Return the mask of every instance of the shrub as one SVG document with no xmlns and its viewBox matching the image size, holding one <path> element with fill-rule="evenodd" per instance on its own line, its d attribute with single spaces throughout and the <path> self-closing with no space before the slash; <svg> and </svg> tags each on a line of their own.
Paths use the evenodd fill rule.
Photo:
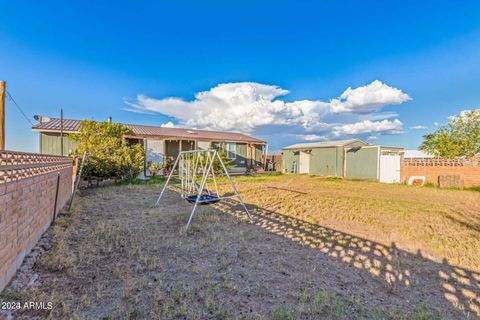
<svg viewBox="0 0 480 320">
<path fill-rule="evenodd" d="M 88 153 L 82 175 L 87 178 L 95 177 L 102 178 L 128 179 L 135 178 L 141 172 L 145 156 L 143 146 L 137 143 L 130 144 L 124 141 L 124 136 L 133 134 L 133 131 L 124 125 L 105 122 L 98 122 L 90 120 L 81 121 L 79 133 L 69 134 L 70 138 L 77 143 L 76 155 L 81 155 L 85 152 Z"/>
<path fill-rule="evenodd" d="M 155 177 L 162 168 L 162 164 L 160 163 L 153 162 L 149 161 L 148 166 L 149 171 L 151 172 L 152 177 Z"/>
</svg>

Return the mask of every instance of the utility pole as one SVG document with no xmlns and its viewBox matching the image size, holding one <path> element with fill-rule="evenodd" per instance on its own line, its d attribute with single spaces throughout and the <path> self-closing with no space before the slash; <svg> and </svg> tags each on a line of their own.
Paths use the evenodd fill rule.
<svg viewBox="0 0 480 320">
<path fill-rule="evenodd" d="M 5 100 L 6 86 L 6 82 L 2 80 L 0 80 L 0 150 L 4 150 L 5 148 Z"/>
<path fill-rule="evenodd" d="M 2 80 L 0 80 L 0 150 L 5 150 L 5 92 L 7 91 L 6 86 L 6 82 Z"/>
<path fill-rule="evenodd" d="M 61 109 L 60 116 L 61 135 L 61 156 L 65 155 L 64 154 L 63 149 L 64 142 L 63 125 L 63 109 Z"/>
</svg>

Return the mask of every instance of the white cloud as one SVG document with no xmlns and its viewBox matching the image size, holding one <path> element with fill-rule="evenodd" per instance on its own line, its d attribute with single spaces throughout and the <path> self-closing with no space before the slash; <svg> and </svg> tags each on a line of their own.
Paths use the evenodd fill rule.
<svg viewBox="0 0 480 320">
<path fill-rule="evenodd" d="M 433 126 L 439 126 L 439 123 L 437 122 L 432 123 L 435 125 Z"/>
<path fill-rule="evenodd" d="M 173 122 L 169 121 L 160 125 L 161 127 L 170 128 L 175 128 L 177 127 Z"/>
<path fill-rule="evenodd" d="M 327 140 L 327 137 L 320 135 L 312 134 L 309 134 L 305 135 L 298 135 L 298 137 L 299 137 L 306 141 L 323 141 Z"/>
<path fill-rule="evenodd" d="M 378 111 L 387 105 L 397 105 L 412 99 L 409 95 L 396 88 L 391 87 L 377 80 L 367 85 L 353 89 L 350 87 L 346 89 L 338 99 L 332 99 L 330 102 L 332 112 L 349 112 L 363 114 Z"/>
<path fill-rule="evenodd" d="M 397 89 L 376 80 L 368 85 L 353 89 L 349 88 L 338 98 L 329 101 L 311 100 L 284 101 L 281 97 L 287 95 L 288 91 L 277 86 L 250 82 L 228 83 L 220 84 L 208 90 L 197 93 L 191 102 L 180 98 L 172 97 L 157 99 L 138 94 L 136 102 L 126 102 L 126 110 L 142 113 L 161 114 L 171 117 L 182 127 L 216 130 L 235 131 L 250 133 L 264 132 L 269 134 L 278 133 L 287 134 L 306 140 L 326 139 L 343 135 L 364 135 L 369 133 L 388 134 L 401 132 L 402 126 L 397 113 L 379 111 L 385 106 L 391 104 L 400 104 L 411 99 L 408 95 Z"/>
<path fill-rule="evenodd" d="M 350 135 L 367 134 L 365 133 L 381 132 L 387 134 L 397 134 L 402 132 L 402 128 L 403 124 L 399 119 L 394 119 L 393 121 L 387 120 L 379 121 L 375 121 L 365 120 L 360 122 L 349 124 L 341 125 L 333 128 L 333 134 L 336 136 Z"/>
<path fill-rule="evenodd" d="M 428 129 L 428 126 L 420 125 L 414 125 L 416 126 L 411 126 L 410 129 L 415 130 L 421 130 Z"/>
<path fill-rule="evenodd" d="M 377 136 L 370 136 L 366 139 L 370 141 L 375 141 L 379 139 Z"/>
</svg>

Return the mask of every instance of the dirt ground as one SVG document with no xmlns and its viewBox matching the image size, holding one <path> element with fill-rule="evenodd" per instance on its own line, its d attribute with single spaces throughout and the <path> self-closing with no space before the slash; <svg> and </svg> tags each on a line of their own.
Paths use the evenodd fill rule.
<svg viewBox="0 0 480 320">
<path fill-rule="evenodd" d="M 255 219 L 250 225 L 240 206 L 232 202 L 221 202 L 213 206 L 200 206 L 187 235 L 183 230 L 191 208 L 175 191 L 168 191 L 159 208 L 152 207 L 162 185 L 113 186 L 84 191 L 74 206 L 73 214 L 62 216 L 41 240 L 7 289 L 0 297 L 4 301 L 53 301 L 53 310 L 23 310 L 12 313 L 0 313 L 4 318 L 141 319 L 381 319 L 476 319 L 480 314 L 480 273 L 473 266 L 478 260 L 478 246 L 480 193 L 460 191 L 412 188 L 351 181 L 342 181 L 305 177 L 236 178 L 236 183 Z M 439 233 L 457 232 L 465 239 L 431 238 L 427 228 L 437 228 Z M 415 216 L 406 216 L 401 208 L 423 210 Z M 456 241 L 476 246 L 464 250 Z M 435 222 L 435 214 L 440 215 L 449 222 Z M 453 267 L 455 252 L 461 257 Z M 388 211 L 388 219 L 378 218 Z"/>
</svg>

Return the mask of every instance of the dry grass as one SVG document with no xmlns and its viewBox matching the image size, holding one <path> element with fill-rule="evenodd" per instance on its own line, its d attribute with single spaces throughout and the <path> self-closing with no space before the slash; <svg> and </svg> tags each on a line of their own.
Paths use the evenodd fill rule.
<svg viewBox="0 0 480 320">
<path fill-rule="evenodd" d="M 327 179 L 302 175 L 283 175 L 250 179 L 243 177 L 237 178 L 237 184 L 246 201 L 259 207 L 299 219 L 311 223 L 318 224 L 388 245 L 395 243 L 397 247 L 416 254 L 419 249 L 422 254 L 438 261 L 446 259 L 448 263 L 471 269 L 480 272 L 480 192 L 413 187 L 402 185 L 390 185 L 364 181 L 352 181 L 337 179 Z"/>
<path fill-rule="evenodd" d="M 179 199 L 175 192 L 169 191 L 160 208 L 151 208 L 161 185 L 114 186 L 87 191 L 76 203 L 74 215 L 60 218 L 46 236 L 56 244 L 40 258 L 31 272 L 39 275 L 36 287 L 27 290 L 10 286 L 0 300 L 22 300 L 36 299 L 53 301 L 55 308 L 49 311 L 26 311 L 14 313 L 16 318 L 87 319 L 351 319 L 407 319 L 462 318 L 473 319 L 480 314 L 480 277 L 478 265 L 480 193 L 387 185 L 365 182 L 324 179 L 305 176 L 235 177 L 237 185 L 254 215 L 254 224 L 248 224 L 240 206 L 225 201 L 213 206 L 201 206 L 187 235 L 182 230 L 192 206 Z"/>
</svg>

